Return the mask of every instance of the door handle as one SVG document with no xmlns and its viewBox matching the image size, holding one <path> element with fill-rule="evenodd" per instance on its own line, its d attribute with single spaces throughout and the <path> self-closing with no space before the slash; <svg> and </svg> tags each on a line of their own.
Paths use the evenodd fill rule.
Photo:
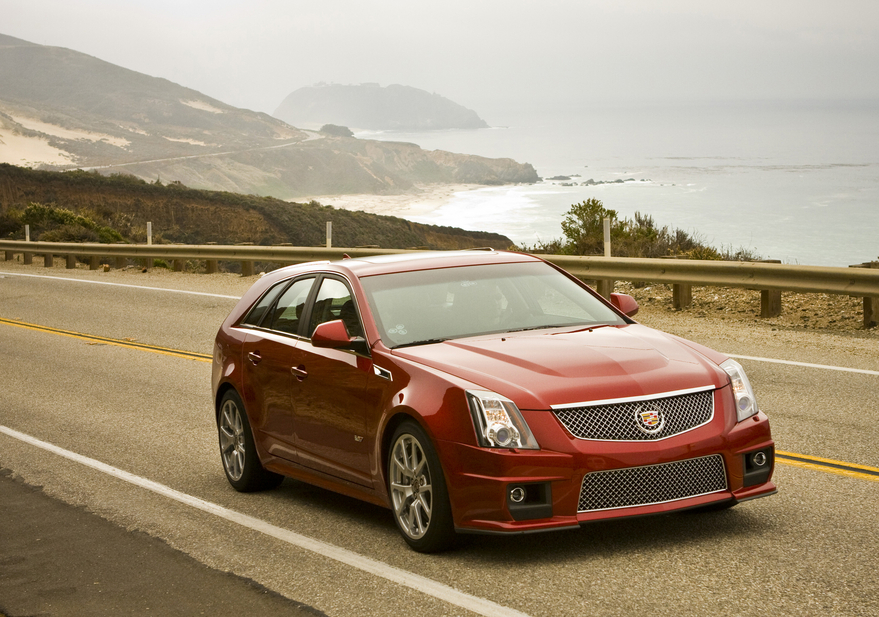
<svg viewBox="0 0 879 617">
<path fill-rule="evenodd" d="M 249 352 L 247 355 L 252 364 L 256 365 L 262 360 L 261 356 L 258 351 L 254 351 L 256 352 Z"/>
<path fill-rule="evenodd" d="M 305 369 L 304 365 L 300 365 L 299 367 L 291 367 L 291 372 L 299 381 L 303 381 L 308 375 L 307 371 Z"/>
</svg>

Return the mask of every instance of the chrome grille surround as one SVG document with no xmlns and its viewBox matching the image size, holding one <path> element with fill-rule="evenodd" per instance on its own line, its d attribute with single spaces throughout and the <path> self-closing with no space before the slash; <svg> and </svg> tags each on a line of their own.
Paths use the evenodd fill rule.
<svg viewBox="0 0 879 617">
<path fill-rule="evenodd" d="M 666 503 L 727 490 L 727 480 L 723 455 L 716 454 L 703 457 L 655 465 L 591 472 L 584 476 L 579 497 L 578 512 L 589 512 Z"/>
<path fill-rule="evenodd" d="M 671 392 L 656 395 L 552 406 L 553 412 L 564 427 L 577 439 L 605 441 L 655 441 L 665 439 L 695 429 L 708 423 L 714 418 L 714 385 L 700 388 Z M 658 413 L 663 423 L 659 430 L 651 430 L 639 425 L 638 415 Z"/>
</svg>

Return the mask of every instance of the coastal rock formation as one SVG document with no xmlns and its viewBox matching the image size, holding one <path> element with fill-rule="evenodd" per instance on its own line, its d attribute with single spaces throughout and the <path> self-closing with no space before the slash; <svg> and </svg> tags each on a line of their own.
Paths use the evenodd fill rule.
<svg viewBox="0 0 879 617">
<path fill-rule="evenodd" d="M 357 85 L 323 84 L 301 88 L 289 94 L 275 111 L 274 116 L 292 125 L 301 126 L 317 125 L 330 122 L 360 129 L 414 131 L 446 129 L 468 129 L 487 128 L 488 124 L 473 111 L 437 94 L 404 85 L 390 85 L 384 88 L 372 82 Z"/>
</svg>

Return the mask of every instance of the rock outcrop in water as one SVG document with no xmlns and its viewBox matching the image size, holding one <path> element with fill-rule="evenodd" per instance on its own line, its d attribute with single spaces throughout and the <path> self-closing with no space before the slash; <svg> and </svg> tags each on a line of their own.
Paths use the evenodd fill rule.
<svg viewBox="0 0 879 617">
<path fill-rule="evenodd" d="M 487 128 L 488 124 L 474 112 L 438 94 L 403 85 L 391 85 L 384 87 L 369 83 L 359 85 L 323 84 L 300 88 L 286 97 L 273 115 L 290 124 L 298 126 L 317 125 L 330 122 L 360 129 L 410 131 Z"/>
</svg>

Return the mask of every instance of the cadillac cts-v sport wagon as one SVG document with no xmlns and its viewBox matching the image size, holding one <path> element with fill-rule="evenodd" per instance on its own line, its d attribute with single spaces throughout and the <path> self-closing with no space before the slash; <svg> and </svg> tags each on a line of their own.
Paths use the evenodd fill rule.
<svg viewBox="0 0 879 617">
<path fill-rule="evenodd" d="M 773 493 L 774 448 L 767 417 L 760 411 L 745 372 L 737 362 L 705 347 L 635 323 L 637 304 L 632 297 L 615 293 L 609 303 L 575 277 L 532 255 L 491 251 L 413 253 L 303 264 L 277 270 L 258 280 L 224 322 L 215 340 L 212 382 L 222 464 L 231 486 L 244 492 L 275 487 L 288 476 L 389 508 L 404 539 L 416 550 L 426 552 L 449 548 L 458 532 L 506 534 L 568 528 L 603 519 L 659 513 L 701 507 L 725 507 Z"/>
</svg>

